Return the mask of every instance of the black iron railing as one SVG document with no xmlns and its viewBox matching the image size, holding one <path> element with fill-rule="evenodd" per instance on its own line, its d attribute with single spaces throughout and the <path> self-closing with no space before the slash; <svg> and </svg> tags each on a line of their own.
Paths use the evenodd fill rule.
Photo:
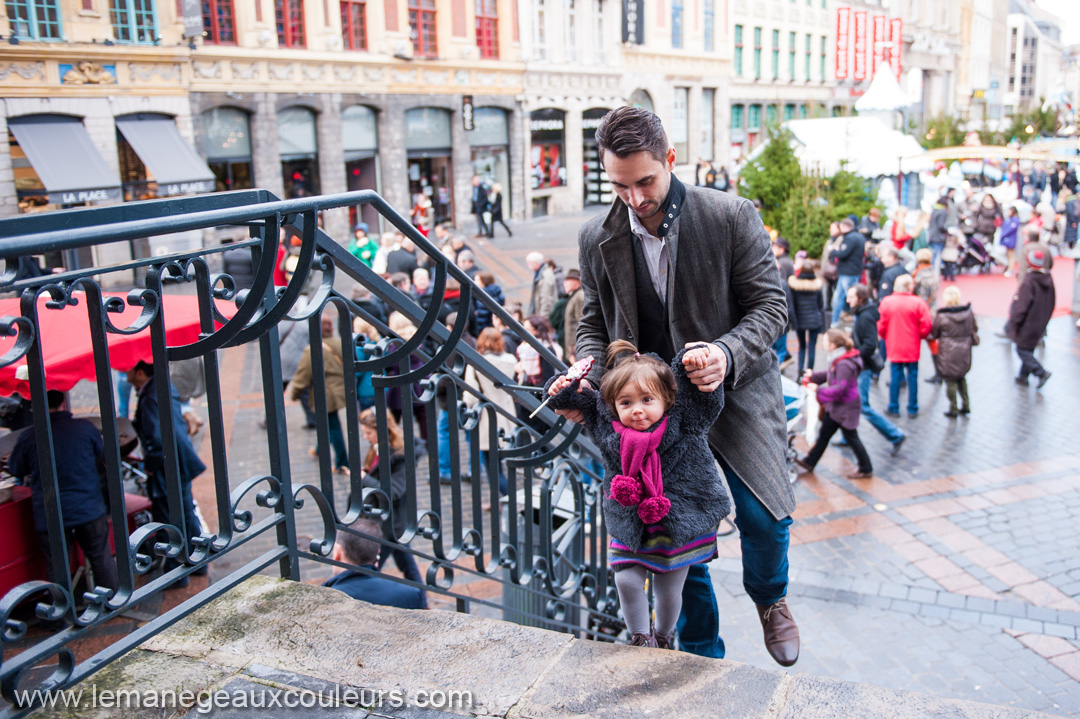
<svg viewBox="0 0 1080 719">
<path fill-rule="evenodd" d="M 448 330 L 436 319 L 450 278 L 461 284 L 461 308 L 481 303 L 553 364 L 559 361 L 376 194 L 367 192 L 282 201 L 263 191 L 239 192 L 46 214 L 0 221 L 0 255 L 6 260 L 0 290 L 20 297 L 21 316 L 0 318 L 0 328 L 15 341 L 0 367 L 25 360 L 45 501 L 54 582 L 35 581 L 16 587 L 0 599 L 0 717 L 19 717 L 34 709 L 18 701 L 22 689 L 61 689 L 79 681 L 253 575 L 276 565 L 281 577 L 300 581 L 305 560 L 348 567 L 329 558 L 337 535 L 362 516 L 380 520 L 389 539 L 370 537 L 429 564 L 423 583 L 394 579 L 455 600 L 459 612 L 481 606 L 500 611 L 509 619 L 609 640 L 624 630 L 608 571 L 593 463 L 599 454 L 590 442 L 547 409 L 540 413 L 545 432 L 517 419 L 464 382 L 461 370 L 467 363 L 529 411 L 538 407 L 538 396 L 519 387 L 461 339 L 465 321 Z M 54 442 L 47 407 L 48 372 L 42 353 L 38 297 L 48 295 L 48 312 L 61 312 L 79 301 L 87 304 L 105 451 L 105 476 L 121 588 L 115 593 L 93 586 L 77 594 L 68 571 L 69 552 L 58 495 Z M 150 336 L 161 422 L 169 512 L 168 522 L 148 522 L 129 535 L 108 338 L 115 333 L 144 333 Z M 203 361 L 218 531 L 207 535 L 185 524 L 168 378 L 169 362 L 195 358 Z M 426 310 L 389 284 L 316 227 L 320 210 L 370 203 L 428 257 L 432 274 L 432 299 Z M 332 305 L 343 346 L 344 377 L 372 371 L 380 451 L 378 487 L 363 487 L 360 477 L 362 443 L 355 382 L 346 381 L 345 429 L 351 477 L 337 477 L 332 473 L 320 320 Z M 257 342 L 268 443 L 260 472 L 239 478 L 229 467 L 218 350 Z M 250 239 L 230 245 L 15 282 L 18 257 L 222 226 L 246 228 Z M 320 447 L 318 485 L 293 481 L 279 350 L 279 324 L 308 322 L 317 436 Z M 133 609 L 204 566 L 236 552 L 256 555 L 238 570 L 79 663 L 69 646 L 101 623 Z M 415 411 L 425 406 L 429 439 L 425 459 L 406 463 L 405 532 L 393 533 L 386 389 L 401 388 L 405 457 L 416 457 Z M 163 296 L 176 283 L 195 286 L 202 330 L 196 343 L 168 346 Z M 333 288 L 340 273 L 359 283 L 418 328 L 407 340 Z M 212 272 L 217 252 L 246 247 L 253 253 L 254 279 L 249 291 L 237 291 L 231 276 Z M 440 482 L 435 398 L 443 389 L 451 412 L 449 452 L 452 474 L 449 483 Z M 295 272 L 286 288 L 273 287 L 280 228 L 301 239 Z M 482 482 L 478 421 L 486 413 L 491 468 L 505 467 L 510 493 L 500 502 L 496 481 Z M 132 290 L 125 299 L 102 293 L 110 275 L 127 278 L 135 268 L 145 269 L 145 289 Z M 314 503 L 321 518 L 320 532 L 300 547 L 295 512 Z M 118 328 L 111 320 L 127 304 L 142 308 L 134 324 Z M 466 584 L 477 579 L 500 583 L 502 596 L 467 591 Z M 353 317 L 361 317 L 382 335 L 378 342 L 352 332 Z M 471 482 L 462 482 L 462 436 L 468 448 Z M 318 283 L 302 311 L 296 303 L 313 278 Z M 499 414 L 515 423 L 509 436 L 495 424 Z M 272 536 L 272 548 L 252 550 L 254 539 Z M 470 408 L 463 400 L 468 393 L 480 400 Z M 175 561 L 159 574 L 162 557 Z"/>
</svg>

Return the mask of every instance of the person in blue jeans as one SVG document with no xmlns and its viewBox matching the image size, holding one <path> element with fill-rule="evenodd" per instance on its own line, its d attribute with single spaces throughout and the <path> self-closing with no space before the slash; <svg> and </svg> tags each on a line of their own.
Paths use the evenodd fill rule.
<svg viewBox="0 0 1080 719">
<path fill-rule="evenodd" d="M 843 235 L 839 249 L 832 251 L 829 258 L 836 263 L 838 276 L 833 302 L 832 324 L 836 325 L 839 321 L 842 312 L 849 309 L 847 302 L 847 291 L 858 282 L 863 270 L 865 239 L 863 235 L 855 229 L 854 223 L 850 218 L 846 218 L 840 222 L 840 228 Z"/>
<path fill-rule="evenodd" d="M 894 282 L 894 292 L 884 299 L 879 306 L 878 334 L 886 343 L 891 372 L 889 414 L 899 415 L 899 399 L 901 384 L 906 373 L 908 392 L 907 409 L 909 416 L 916 416 L 919 410 L 917 392 L 918 364 L 922 342 L 931 332 L 932 320 L 927 304 L 919 297 L 913 294 L 914 280 L 910 275 L 902 275 Z"/>
<path fill-rule="evenodd" d="M 879 348 L 877 323 L 879 319 L 878 307 L 871 301 L 870 290 L 866 285 L 859 284 L 849 289 L 847 296 L 848 304 L 854 308 L 855 318 L 852 335 L 855 346 L 860 352 L 865 369 L 859 374 L 857 382 L 861 403 L 861 412 L 868 422 L 892 444 L 892 454 L 896 454 L 906 438 L 905 433 L 871 407 L 868 396 L 873 374 L 871 366 L 876 355 L 883 364 L 885 353 L 878 354 Z"/>
</svg>

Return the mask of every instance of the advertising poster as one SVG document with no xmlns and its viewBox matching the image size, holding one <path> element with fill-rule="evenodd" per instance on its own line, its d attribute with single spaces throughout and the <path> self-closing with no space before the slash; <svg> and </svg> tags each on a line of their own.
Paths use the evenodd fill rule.
<svg viewBox="0 0 1080 719">
<path fill-rule="evenodd" d="M 867 15 L 867 11 L 854 11 L 854 36 L 853 40 L 854 52 L 852 74 L 854 81 L 861 81 L 867 78 Z"/>
<path fill-rule="evenodd" d="M 903 44 L 902 32 L 903 28 L 903 22 L 901 18 L 892 18 L 890 21 L 890 49 L 889 62 L 898 80 L 900 79 L 902 67 L 901 61 Z"/>
<path fill-rule="evenodd" d="M 883 15 L 874 15 L 872 19 L 872 56 L 871 77 L 875 76 L 880 65 L 886 63 L 886 55 L 888 47 L 887 26 L 887 18 Z"/>
<path fill-rule="evenodd" d="M 837 7 L 837 14 L 835 61 L 835 78 L 839 80 L 845 80 L 849 78 L 850 36 L 851 12 L 850 7 Z"/>
</svg>

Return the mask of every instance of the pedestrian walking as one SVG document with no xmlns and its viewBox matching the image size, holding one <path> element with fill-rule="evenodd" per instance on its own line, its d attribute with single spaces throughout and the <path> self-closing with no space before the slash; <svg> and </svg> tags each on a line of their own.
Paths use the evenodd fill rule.
<svg viewBox="0 0 1080 719">
<path fill-rule="evenodd" d="M 488 231 L 488 237 L 494 240 L 495 234 L 495 227 L 496 223 L 500 224 L 506 231 L 508 236 L 512 236 L 512 232 L 505 222 L 503 212 L 503 200 L 502 187 L 500 183 L 493 183 L 489 196 L 490 218 L 490 225 Z"/>
<path fill-rule="evenodd" d="M 568 362 L 576 362 L 576 349 L 577 331 L 581 318 L 584 306 L 584 295 L 581 289 L 580 270 L 573 268 L 567 271 L 563 284 L 567 299 L 564 311 L 563 324 L 565 356 Z"/>
<path fill-rule="evenodd" d="M 526 264 L 534 274 L 530 299 L 526 312 L 528 316 L 539 315 L 545 318 L 549 316 L 558 298 L 557 282 L 554 272 L 546 262 L 543 255 L 538 252 L 530 252 L 526 258 Z"/>
<path fill-rule="evenodd" d="M 880 318 L 878 322 L 878 336 L 885 340 L 887 356 L 891 370 L 889 415 L 899 416 L 899 398 L 900 386 L 905 374 L 908 387 L 908 397 L 907 410 L 910 417 L 918 415 L 918 365 L 922 340 L 927 337 L 932 326 L 932 319 L 927 305 L 913 294 L 914 281 L 909 274 L 896 279 L 893 293 L 880 304 Z"/>
<path fill-rule="evenodd" d="M 787 322 L 784 291 L 769 248 L 769 237 L 751 201 L 733 194 L 686 186 L 673 173 L 677 156 L 657 115 L 642 108 L 621 107 L 604 116 L 595 132 L 599 153 L 616 195 L 608 214 L 588 221 L 578 235 L 585 306 L 577 335 L 577 355 L 600 357 L 611 342 L 623 338 L 669 362 L 687 345 L 708 341 L 707 367 L 687 373 L 699 392 L 714 392 L 724 383 L 725 409 L 709 431 L 710 442 L 730 489 L 741 539 L 744 588 L 756 606 L 768 654 L 784 667 L 793 665 L 799 656 L 799 632 L 787 601 L 790 527 L 795 503 L 786 468 L 786 422 L 778 366 L 768 350 Z M 678 643 L 683 650 L 709 657 L 724 657 L 725 645 L 718 635 L 719 613 L 707 566 L 695 563 L 688 569 Z M 605 370 L 597 363 L 581 386 L 598 387 Z M 564 412 L 571 421 L 582 421 L 581 413 Z"/>
<path fill-rule="evenodd" d="M 936 364 L 939 373 L 945 384 L 950 406 L 945 415 L 950 418 L 970 414 L 970 404 L 966 376 L 970 369 L 972 361 L 972 346 L 979 344 L 978 327 L 970 303 L 961 305 L 961 291 L 953 285 L 943 292 L 943 304 L 935 316 L 929 338 L 938 342 Z M 957 393 L 961 399 L 958 406 Z"/>
<path fill-rule="evenodd" d="M 1016 206 L 1009 206 L 1006 210 L 999 237 L 999 241 L 1002 247 L 1006 248 L 1006 269 L 1003 276 L 1010 277 L 1016 270 L 1016 248 L 1021 224 Z"/>
<path fill-rule="evenodd" d="M 814 369 L 817 339 L 824 325 L 824 297 L 822 291 L 823 281 L 816 276 L 817 262 L 813 260 L 805 260 L 798 274 L 787 279 L 786 286 L 789 319 L 798 341 L 798 355 L 796 376 L 802 376 L 804 369 Z"/>
<path fill-rule="evenodd" d="M 849 309 L 846 300 L 847 291 L 852 285 L 857 284 L 862 273 L 863 269 L 864 250 L 865 240 L 862 234 L 854 229 L 856 224 L 849 218 L 845 218 L 840 223 L 840 228 L 842 235 L 839 248 L 831 253 L 830 259 L 836 263 L 838 276 L 833 301 L 832 325 L 836 325 L 839 321 L 842 312 Z"/>
<path fill-rule="evenodd" d="M 868 421 L 892 446 L 892 454 L 896 456 L 906 437 L 905 433 L 874 409 L 869 402 L 869 391 L 870 385 L 884 367 L 884 355 L 880 351 L 880 347 L 877 324 L 880 317 L 878 307 L 872 300 L 869 289 L 866 285 L 858 284 L 848 290 L 848 303 L 853 307 L 855 318 L 852 335 L 853 344 L 860 352 L 863 368 L 858 377 L 858 384 L 861 413 Z"/>
<path fill-rule="evenodd" d="M 838 279 L 838 271 L 836 261 L 831 258 L 832 252 L 839 249 L 842 239 L 839 222 L 831 222 L 829 230 L 829 239 L 824 243 L 821 259 L 821 276 L 824 283 L 825 310 L 831 314 L 833 307 L 833 300 Z"/>
<path fill-rule="evenodd" d="M 325 382 L 325 402 L 329 439 L 334 451 L 334 471 L 345 475 L 349 475 L 348 453 L 338 412 L 346 406 L 346 399 L 341 338 L 334 336 L 334 319 L 324 314 L 320 321 L 322 353 L 322 364 Z M 304 391 L 313 387 L 313 368 L 310 345 L 304 350 L 290 385 L 291 400 L 299 400 Z M 319 453 L 318 445 L 308 450 L 310 454 L 317 457 Z"/>
<path fill-rule="evenodd" d="M 870 458 L 858 435 L 857 430 L 860 412 L 860 400 L 857 379 L 863 369 L 860 351 L 854 348 L 852 340 L 841 330 L 833 328 L 825 333 L 825 347 L 829 357 L 829 368 L 823 372 L 806 371 L 804 377 L 808 379 L 807 391 L 815 393 L 820 404 L 824 407 L 825 413 L 817 440 L 806 456 L 796 459 L 796 464 L 807 472 L 812 473 L 832 438 L 839 429 L 847 444 L 855 453 L 858 465 L 857 471 L 848 475 L 848 479 L 868 479 L 874 475 Z"/>
<path fill-rule="evenodd" d="M 477 226 L 477 232 L 475 236 L 479 238 L 490 235 L 490 231 L 485 222 L 484 214 L 489 211 L 487 188 L 484 185 L 482 179 L 479 175 L 474 175 L 472 179 L 472 187 L 471 210 L 476 220 Z"/>
<path fill-rule="evenodd" d="M 1056 304 L 1055 290 L 1052 278 L 1047 271 L 1049 252 L 1041 247 L 1028 247 L 1025 252 L 1025 260 L 1028 268 L 1023 281 L 1011 305 L 1009 323 L 1012 338 L 1016 345 L 1017 353 L 1021 361 L 1021 367 L 1015 383 L 1028 387 L 1030 374 L 1038 378 L 1037 388 L 1043 388 L 1051 375 L 1034 356 L 1034 351 L 1043 337 Z"/>
</svg>

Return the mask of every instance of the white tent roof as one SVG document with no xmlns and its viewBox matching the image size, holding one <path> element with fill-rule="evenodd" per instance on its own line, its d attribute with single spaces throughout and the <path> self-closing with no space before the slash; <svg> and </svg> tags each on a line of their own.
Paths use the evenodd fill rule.
<svg viewBox="0 0 1080 719">
<path fill-rule="evenodd" d="M 881 111 L 895 111 L 910 105 L 912 103 L 900 87 L 890 65 L 882 64 L 879 68 L 869 87 L 862 97 L 857 100 L 854 106 L 858 112 Z"/>
<path fill-rule="evenodd" d="M 901 158 L 922 154 L 923 149 L 913 137 L 891 129 L 878 119 L 871 117 L 838 117 L 831 118 L 792 120 L 783 124 L 794 134 L 796 154 L 805 170 L 830 175 L 840 170 L 841 161 L 847 161 L 847 169 L 862 177 L 895 176 L 901 169 Z M 908 160 L 903 161 L 903 173 L 911 173 L 930 169 L 934 166 L 929 160 Z"/>
</svg>

